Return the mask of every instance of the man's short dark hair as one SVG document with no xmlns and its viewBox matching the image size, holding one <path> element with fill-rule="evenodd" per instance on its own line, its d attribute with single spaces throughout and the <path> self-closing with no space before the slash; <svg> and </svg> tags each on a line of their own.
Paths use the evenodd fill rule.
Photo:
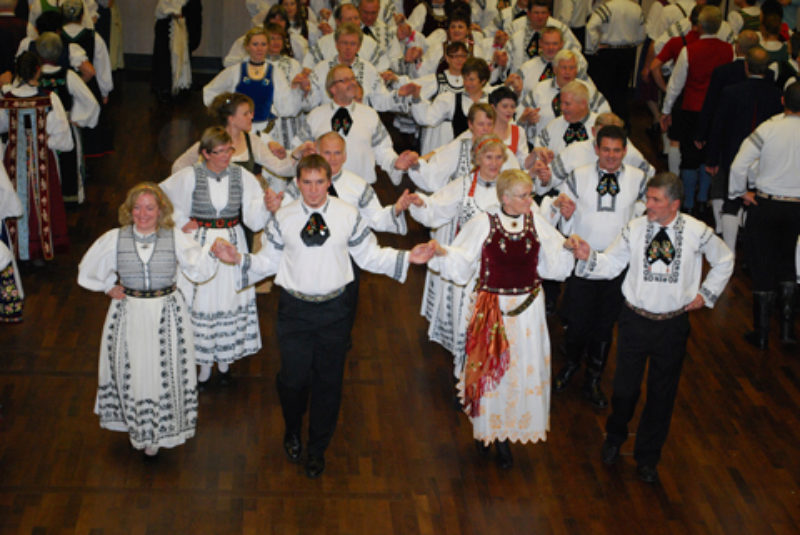
<svg viewBox="0 0 800 535">
<path fill-rule="evenodd" d="M 535 7 L 546 7 L 552 14 L 552 0 L 530 0 L 528 8 L 529 10 Z"/>
<path fill-rule="evenodd" d="M 784 90 L 783 100 L 784 98 L 784 105 L 790 112 L 800 112 L 800 81 L 796 81 Z"/>
<path fill-rule="evenodd" d="M 311 154 L 302 158 L 297 165 L 296 171 L 296 175 L 298 179 L 301 177 L 303 171 L 321 170 L 325 172 L 327 179 L 330 179 L 332 173 L 331 168 L 327 161 L 321 156 L 317 154 Z"/>
<path fill-rule="evenodd" d="M 646 185 L 647 188 L 655 188 L 662 189 L 671 201 L 682 200 L 683 196 L 683 185 L 681 180 L 676 174 L 668 172 L 661 172 L 649 179 Z"/>
<path fill-rule="evenodd" d="M 624 129 L 616 125 L 606 125 L 599 130 L 596 136 L 596 145 L 599 147 L 603 138 L 620 140 L 624 149 L 627 145 L 627 137 Z"/>
</svg>

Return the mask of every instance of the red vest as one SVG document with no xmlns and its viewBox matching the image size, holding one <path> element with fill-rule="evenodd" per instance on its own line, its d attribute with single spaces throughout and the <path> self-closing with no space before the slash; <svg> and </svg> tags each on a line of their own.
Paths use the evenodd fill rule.
<svg viewBox="0 0 800 535">
<path fill-rule="evenodd" d="M 732 45 L 717 38 L 702 38 L 686 46 L 688 58 L 688 73 L 684 88 L 682 110 L 699 112 L 702 108 L 713 70 L 718 66 L 732 62 L 734 58 Z"/>
</svg>

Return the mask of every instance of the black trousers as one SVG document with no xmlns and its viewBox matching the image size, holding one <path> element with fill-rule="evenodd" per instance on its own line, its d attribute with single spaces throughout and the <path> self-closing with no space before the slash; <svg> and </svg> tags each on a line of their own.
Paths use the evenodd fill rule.
<svg viewBox="0 0 800 535">
<path fill-rule="evenodd" d="M 772 200 L 756 196 L 757 205 L 748 206 L 745 238 L 749 241 L 750 263 L 753 282 L 753 291 L 774 291 L 779 282 L 793 281 L 796 279 L 795 260 L 795 250 L 797 237 L 800 232 L 800 203 L 794 202 Z"/>
<path fill-rule="evenodd" d="M 569 323 L 569 328 L 567 332 L 567 344 L 585 347 L 587 343 L 610 342 L 613 335 L 613 327 L 619 315 L 623 300 L 620 288 L 626 272 L 624 272 L 612 280 L 590 280 L 572 276 L 567 281 L 563 301 L 569 305 L 564 309 Z"/>
<path fill-rule="evenodd" d="M 599 49 L 596 54 L 588 57 L 589 65 L 589 74 L 599 90 L 608 101 L 612 111 L 622 118 L 629 129 L 629 108 L 628 87 L 635 67 L 636 47 L 629 48 L 611 48 Z"/>
<path fill-rule="evenodd" d="M 352 318 L 350 306 L 353 297 L 346 292 L 336 298 L 320 303 L 313 303 L 297 299 L 281 289 L 278 308 L 277 333 L 282 364 L 277 379 L 277 385 L 287 432 L 300 434 L 304 415 L 310 403 L 308 451 L 310 455 L 322 455 L 330 442 L 336 427 L 341 400 L 344 365 Z"/>
<path fill-rule="evenodd" d="M 665 320 L 651 320 L 638 315 L 624 305 L 619 318 L 617 365 L 613 385 L 613 393 L 611 402 L 612 412 L 606 421 L 607 441 L 620 446 L 628 437 L 628 425 L 633 416 L 641 391 L 641 382 L 649 359 L 647 382 L 647 397 L 638 428 L 633 456 L 639 464 L 654 465 L 658 462 L 668 433 L 690 329 L 688 314 L 684 313 L 674 318 Z"/>
</svg>

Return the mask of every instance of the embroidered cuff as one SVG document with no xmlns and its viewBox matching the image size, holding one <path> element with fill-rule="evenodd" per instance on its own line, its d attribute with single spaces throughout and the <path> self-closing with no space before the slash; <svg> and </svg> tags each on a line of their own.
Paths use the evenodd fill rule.
<svg viewBox="0 0 800 535">
<path fill-rule="evenodd" d="M 241 268 L 241 287 L 245 288 L 249 285 L 248 274 L 251 264 L 251 253 L 245 253 L 242 255 Z"/>
<path fill-rule="evenodd" d="M 404 211 L 397 215 L 393 205 L 390 210 L 391 218 L 395 228 L 397 234 L 401 235 L 405 235 L 407 232 L 407 224 Z"/>
<path fill-rule="evenodd" d="M 395 264 L 395 269 L 392 278 L 400 282 L 404 282 L 408 268 L 409 263 L 408 260 L 408 251 L 398 251 L 398 252 Z"/>
<path fill-rule="evenodd" d="M 699 292 L 702 296 L 705 301 L 706 306 L 712 309 L 719 296 L 712 292 L 704 286 L 700 287 Z"/>
<path fill-rule="evenodd" d="M 575 267 L 575 273 L 577 276 L 582 277 L 592 272 L 595 268 L 597 264 L 597 251 L 591 250 L 588 260 L 577 260 Z"/>
</svg>

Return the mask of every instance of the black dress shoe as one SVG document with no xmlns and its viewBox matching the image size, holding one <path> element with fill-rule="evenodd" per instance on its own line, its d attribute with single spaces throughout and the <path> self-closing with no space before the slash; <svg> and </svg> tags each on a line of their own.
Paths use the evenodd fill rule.
<svg viewBox="0 0 800 535">
<path fill-rule="evenodd" d="M 651 484 L 657 483 L 658 479 L 658 475 L 655 466 L 647 465 L 639 465 L 637 468 L 637 475 L 641 481 Z"/>
<path fill-rule="evenodd" d="M 599 378 L 595 378 L 587 382 L 583 387 L 582 392 L 584 399 L 588 400 L 596 409 L 605 409 L 608 405 L 608 401 L 600 387 Z"/>
<path fill-rule="evenodd" d="M 284 437 L 283 446 L 289 460 L 295 463 L 299 462 L 302 451 L 302 443 L 299 434 L 287 432 Z"/>
<path fill-rule="evenodd" d="M 601 451 L 603 463 L 608 466 L 612 466 L 618 461 L 620 453 L 620 446 L 612 443 L 607 439 L 603 443 Z"/>
<path fill-rule="evenodd" d="M 490 453 L 491 443 L 487 445 L 483 441 L 479 440 L 475 440 L 475 446 L 478 453 L 481 457 L 488 457 L 489 453 Z"/>
<path fill-rule="evenodd" d="M 309 455 L 305 467 L 305 472 L 307 476 L 312 479 L 318 478 L 323 472 L 325 468 L 325 461 L 323 456 Z"/>
<path fill-rule="evenodd" d="M 579 367 L 578 363 L 568 361 L 556 376 L 553 382 L 553 388 L 555 392 L 562 392 L 567 386 L 574 374 L 578 371 Z"/>
<path fill-rule="evenodd" d="M 230 371 L 218 374 L 218 382 L 220 386 L 226 387 L 232 385 L 234 381 Z"/>
<path fill-rule="evenodd" d="M 500 468 L 506 470 L 510 469 L 513 465 L 513 459 L 512 454 L 510 448 L 510 444 L 508 440 L 503 441 L 495 441 L 496 448 L 497 452 L 497 463 Z"/>
</svg>

